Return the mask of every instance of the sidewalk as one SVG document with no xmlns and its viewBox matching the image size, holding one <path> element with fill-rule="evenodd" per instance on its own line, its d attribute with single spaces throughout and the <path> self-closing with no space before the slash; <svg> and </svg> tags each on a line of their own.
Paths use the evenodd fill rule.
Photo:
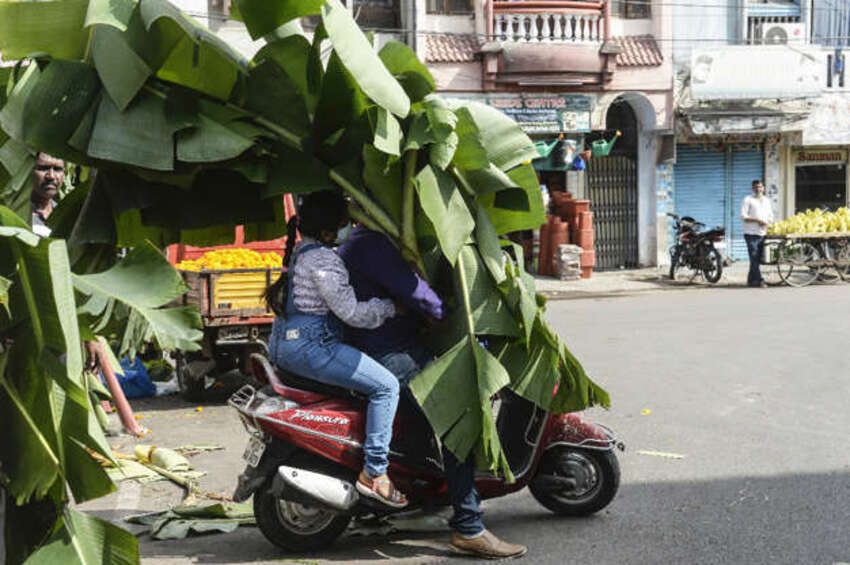
<svg viewBox="0 0 850 565">
<path fill-rule="evenodd" d="M 535 276 L 536 290 L 551 300 L 560 300 L 625 295 L 649 291 L 703 289 L 721 286 L 730 287 L 746 287 L 748 265 L 747 261 L 737 261 L 725 267 L 720 281 L 713 285 L 706 282 L 700 274 L 691 280 L 691 271 L 687 269 L 678 270 L 675 282 L 669 279 L 669 270 L 668 266 L 601 272 L 594 272 L 591 278 L 567 281 L 545 276 Z"/>
</svg>

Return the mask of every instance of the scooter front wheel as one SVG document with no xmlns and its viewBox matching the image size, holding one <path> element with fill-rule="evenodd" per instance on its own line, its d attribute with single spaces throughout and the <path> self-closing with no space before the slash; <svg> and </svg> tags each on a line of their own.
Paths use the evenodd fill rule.
<svg viewBox="0 0 850 565">
<path fill-rule="evenodd" d="M 270 479 L 254 493 L 254 511 L 257 524 L 265 537 L 277 546 L 290 551 L 309 551 L 327 547 L 343 533 L 351 520 L 351 516 L 341 514 L 316 506 L 308 505 L 282 499 L 275 495 L 272 488 L 272 479 Z"/>
<path fill-rule="evenodd" d="M 620 479 L 620 470 L 619 463 L 614 452 L 588 449 L 581 449 L 564 446 L 555 446 L 546 452 L 541 459 L 537 472 L 529 487 L 532 494 L 539 503 L 554 513 L 565 516 L 588 516 L 604 508 L 612 501 L 618 490 Z"/>
</svg>

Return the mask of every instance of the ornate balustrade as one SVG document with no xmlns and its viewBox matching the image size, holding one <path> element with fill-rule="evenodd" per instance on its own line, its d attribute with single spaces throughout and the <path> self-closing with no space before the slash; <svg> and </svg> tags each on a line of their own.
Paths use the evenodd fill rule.
<svg viewBox="0 0 850 565">
<path fill-rule="evenodd" d="M 489 3 L 488 8 L 490 14 L 488 30 L 493 40 L 503 42 L 600 44 L 608 37 L 606 7 L 605 2 L 597 2 L 537 0 L 501 1 L 496 0 Z"/>
</svg>

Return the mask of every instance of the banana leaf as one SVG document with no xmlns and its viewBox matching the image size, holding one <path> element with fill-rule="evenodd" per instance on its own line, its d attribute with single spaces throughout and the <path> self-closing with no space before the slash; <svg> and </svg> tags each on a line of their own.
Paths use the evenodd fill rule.
<svg viewBox="0 0 850 565">
<path fill-rule="evenodd" d="M 4 353 L 0 402 L 15 429 L 16 439 L 0 448 L 3 465 L 21 450 L 30 450 L 18 470 L 30 473 L 13 485 L 15 501 L 48 500 L 62 514 L 44 527 L 58 532 L 50 551 L 75 538 L 64 512 L 68 492 L 83 500 L 110 488 L 81 456 L 81 446 L 103 451 L 86 388 L 57 358 L 97 331 L 118 339 L 124 352 L 134 352 L 146 338 L 191 351 L 199 337 L 197 312 L 163 306 L 184 291 L 179 279 L 155 247 L 171 243 L 232 242 L 234 225 L 245 225 L 246 238 L 273 237 L 283 232 L 280 194 L 338 187 L 352 198 L 352 213 L 367 226 L 385 233 L 442 297 L 452 313 L 437 329 L 440 357 L 411 383 L 435 431 L 459 458 L 475 453 L 483 469 L 512 476 L 497 436 L 490 398 L 505 386 L 551 411 L 575 410 L 611 402 L 546 323 L 533 280 L 523 269 L 522 250 L 500 239 L 504 233 L 539 227 L 545 219 L 539 185 L 529 160 L 537 156 L 533 143 L 509 117 L 486 105 L 442 100 L 427 69 L 405 45 L 391 41 L 377 53 L 339 0 L 239 0 L 234 4 L 253 36 L 268 42 L 250 64 L 219 38 L 164 0 L 66 1 L 61 9 L 81 8 L 61 23 L 49 22 L 57 44 L 43 44 L 44 35 L 0 34 L 0 52 L 6 60 L 24 56 L 34 46 L 51 55 L 21 70 L 0 111 L 0 200 L 25 208 L 28 157 L 18 151 L 24 145 L 98 168 L 97 181 L 58 209 L 57 234 L 67 238 L 78 275 L 70 274 L 68 251 L 59 240 L 40 241 L 9 212 L 0 229 L 0 265 L 25 265 L 24 269 L 7 268 L 9 317 L 0 316 L 0 337 L 31 335 L 27 346 Z M 33 301 L 32 281 L 52 279 L 64 279 L 61 315 Z M 0 2 L 0 9 L 27 12 L 58 10 L 59 2 Z M 311 44 L 300 33 L 297 18 L 322 14 Z M 116 245 L 135 247 L 125 259 L 113 265 Z M 57 113 L 36 111 L 36 97 Z M 48 396 L 57 402 L 35 406 L 34 399 Z M 31 544 L 18 546 L 16 556 L 31 550 Z"/>
<path fill-rule="evenodd" d="M 106 521 L 66 507 L 57 529 L 50 537 L 26 562 L 31 565 L 52 565 L 56 563 L 88 565 L 94 563 L 111 563 L 117 565 L 129 565 L 139 563 L 137 539 L 127 531 Z"/>
<path fill-rule="evenodd" d="M 437 169 L 427 166 L 418 173 L 415 184 L 423 210 L 432 223 L 443 252 L 453 266 L 461 249 L 474 229 L 474 221 L 460 191 L 451 176 Z"/>
<path fill-rule="evenodd" d="M 201 324 L 197 310 L 187 307 L 162 308 L 164 305 L 180 297 L 187 289 L 180 276 L 156 248 L 149 244 L 142 244 L 133 249 L 127 256 L 110 269 L 101 273 L 73 276 L 76 290 L 87 297 L 79 310 L 94 317 L 97 325 L 115 332 L 120 344 L 117 353 L 119 357 L 126 355 L 134 356 L 137 349 L 152 338 L 162 350 L 180 349 L 187 351 L 197 350 Z"/>
<path fill-rule="evenodd" d="M 390 39 L 381 49 L 378 54 L 382 62 L 403 88 L 412 102 L 417 102 L 422 100 L 429 94 L 436 90 L 436 84 L 434 79 L 427 67 L 416 55 L 412 49 L 403 43 Z"/>
<path fill-rule="evenodd" d="M 80 59 L 85 50 L 88 33 L 84 26 L 88 0 L 55 0 L 44 2 L 0 2 L 0 51 L 8 62 L 29 56 L 34 53 L 46 52 L 57 58 L 70 59 Z"/>
<path fill-rule="evenodd" d="M 284 70 L 289 79 L 294 82 L 296 91 L 304 100 L 310 114 L 314 113 L 318 97 L 318 91 L 311 87 L 309 77 L 309 67 L 311 63 L 311 45 L 303 35 L 291 35 L 270 43 L 260 49 L 253 58 L 253 62 L 258 64 L 267 59 L 271 59 Z"/>
<path fill-rule="evenodd" d="M 365 94 L 377 104 L 401 118 L 407 117 L 410 107 L 410 100 L 401 85 L 393 77 L 375 52 L 372 46 L 360 30 L 346 7 L 337 0 L 326 0 L 321 8 L 323 23 L 328 36 L 343 64 L 359 84 Z"/>
<path fill-rule="evenodd" d="M 145 61 L 137 54 L 127 42 L 124 35 L 116 28 L 101 24 L 94 29 L 92 44 L 92 58 L 99 77 L 105 89 L 118 109 L 123 111 L 137 94 L 151 75 L 152 71 Z"/>
<path fill-rule="evenodd" d="M 236 17 L 244 22 L 252 38 L 257 39 L 274 31 L 282 25 L 297 18 L 319 14 L 324 0 L 287 0 L 271 2 L 267 0 L 235 0 L 233 6 L 236 12 Z"/>
<path fill-rule="evenodd" d="M 108 25 L 116 28 L 122 31 L 126 30 L 138 4 L 138 0 L 89 0 L 86 14 L 85 23 L 86 27 L 98 24 Z"/>
</svg>

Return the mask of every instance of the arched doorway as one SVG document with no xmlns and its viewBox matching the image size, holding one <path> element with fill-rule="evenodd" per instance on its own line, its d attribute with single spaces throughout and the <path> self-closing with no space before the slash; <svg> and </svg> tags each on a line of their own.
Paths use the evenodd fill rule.
<svg viewBox="0 0 850 565">
<path fill-rule="evenodd" d="M 639 238 L 638 221 L 639 207 L 638 174 L 639 123 L 634 109 L 628 100 L 621 95 L 609 105 L 606 113 L 605 130 L 589 137 L 590 141 L 603 138 L 610 139 L 618 129 L 621 134 L 609 156 L 591 158 L 587 167 L 587 192 L 594 214 L 596 270 L 607 270 L 637 267 L 639 262 Z"/>
</svg>

